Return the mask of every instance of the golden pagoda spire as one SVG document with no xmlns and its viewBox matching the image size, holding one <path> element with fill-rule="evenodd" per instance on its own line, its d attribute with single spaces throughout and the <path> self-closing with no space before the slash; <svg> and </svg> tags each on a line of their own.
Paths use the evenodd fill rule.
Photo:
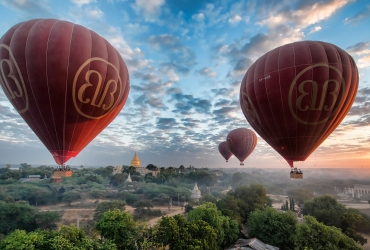
<svg viewBox="0 0 370 250">
<path fill-rule="evenodd" d="M 138 157 L 136 151 L 135 154 L 130 164 L 130 166 L 138 167 L 142 167 L 140 165 L 140 161 Z"/>
</svg>

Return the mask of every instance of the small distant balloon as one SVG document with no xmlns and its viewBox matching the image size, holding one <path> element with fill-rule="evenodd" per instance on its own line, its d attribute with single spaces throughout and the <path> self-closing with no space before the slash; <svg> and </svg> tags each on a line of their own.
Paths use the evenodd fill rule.
<svg viewBox="0 0 370 250">
<path fill-rule="evenodd" d="M 261 57 L 250 66 L 242 81 L 240 91 L 240 102 L 244 115 L 255 131 L 293 167 L 293 162 L 306 160 L 313 151 L 332 133 L 345 117 L 354 102 L 358 88 L 359 76 L 355 62 L 349 54 L 333 44 L 317 41 L 302 41 L 281 46 L 272 50 Z"/>
<path fill-rule="evenodd" d="M 249 129 L 245 128 L 237 128 L 239 129 L 232 130 L 227 136 L 227 140 L 228 147 L 233 154 L 239 159 L 240 163 L 240 165 L 244 165 L 243 161 L 252 153 L 256 146 L 257 142 L 257 137 L 255 133 Z"/>
<path fill-rule="evenodd" d="M 226 141 L 219 143 L 218 149 L 221 155 L 225 158 L 226 162 L 228 162 L 228 161 L 233 154 L 230 150 Z"/>
<path fill-rule="evenodd" d="M 5 33 L 0 40 L 0 83 L 4 92 L 13 106 L 54 157 L 57 164 L 62 165 L 72 157 L 76 156 L 85 147 L 116 117 L 126 102 L 130 88 L 129 83 L 129 74 L 125 63 L 117 50 L 107 41 L 96 33 L 80 25 L 54 19 L 36 19 L 17 24 Z"/>
</svg>

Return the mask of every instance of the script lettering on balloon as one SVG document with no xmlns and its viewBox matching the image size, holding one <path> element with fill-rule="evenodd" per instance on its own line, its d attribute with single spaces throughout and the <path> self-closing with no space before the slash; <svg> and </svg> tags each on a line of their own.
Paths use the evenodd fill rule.
<svg viewBox="0 0 370 250">
<path fill-rule="evenodd" d="M 15 108 L 19 113 L 23 113 L 27 111 L 29 106 L 27 91 L 25 85 L 23 78 L 18 65 L 9 47 L 4 44 L 0 44 L 0 50 L 5 49 L 9 55 L 8 59 L 2 59 L 0 62 L 0 84 L 9 100 L 10 100 Z M 20 99 L 23 101 L 15 101 Z M 24 104 L 20 107 L 20 103 Z"/>
<path fill-rule="evenodd" d="M 259 128 L 261 123 L 259 117 L 253 104 L 248 96 L 245 92 L 241 91 L 241 97 L 240 95 L 241 103 L 241 107 L 243 112 L 247 118 L 249 122 L 255 123 L 258 127 Z"/>
<path fill-rule="evenodd" d="M 124 91 L 123 86 L 118 70 L 115 66 L 104 59 L 95 57 L 87 60 L 79 69 L 76 74 L 74 79 L 72 93 L 73 97 L 73 101 L 76 109 L 78 113 L 90 119 L 100 119 L 106 115 L 117 105 L 120 100 L 122 96 Z M 101 73 L 95 70 L 88 70 L 84 76 L 84 84 L 78 86 L 78 80 L 80 76 L 82 70 L 93 61 L 97 61 L 105 63 L 116 71 L 118 80 L 112 79 L 105 79 L 105 84 L 103 83 L 103 79 Z M 89 112 L 90 113 L 84 112 L 84 105 L 93 106 L 94 108 L 93 110 L 100 108 L 99 115 L 95 115 L 91 112 L 91 108 L 88 108 Z M 91 96 L 87 96 L 87 90 L 91 90 L 92 89 L 94 94 Z M 92 83 L 91 80 L 94 75 L 97 77 L 97 82 Z M 101 96 L 98 95 L 102 92 Z"/>
<path fill-rule="evenodd" d="M 335 105 L 342 103 L 344 95 L 345 83 L 341 73 L 336 67 L 324 63 L 320 63 L 308 67 L 301 71 L 294 79 L 291 85 L 289 93 L 289 107 L 291 113 L 296 120 L 304 124 L 311 125 L 316 125 L 327 121 L 332 116 L 335 114 L 340 105 Z M 332 70 L 338 74 L 338 80 L 340 77 L 341 82 L 335 79 L 330 79 L 322 83 L 316 81 L 312 79 L 310 80 L 304 80 L 300 82 L 300 77 L 306 72 L 317 67 L 325 67 Z M 307 112 L 316 112 L 329 111 L 334 110 L 330 114 L 325 117 L 320 116 L 320 120 L 316 121 L 306 121 L 299 117 L 298 112 L 302 113 Z M 297 90 L 297 98 L 294 106 L 293 93 L 295 87 Z M 308 101 L 310 105 L 303 105 L 303 103 L 307 103 Z M 330 85 L 332 87 L 328 90 Z"/>
</svg>

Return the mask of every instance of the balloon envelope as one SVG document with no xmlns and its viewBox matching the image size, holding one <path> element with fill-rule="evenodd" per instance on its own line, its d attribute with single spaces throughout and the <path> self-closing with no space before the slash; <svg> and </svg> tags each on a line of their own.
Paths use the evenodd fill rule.
<svg viewBox="0 0 370 250">
<path fill-rule="evenodd" d="M 240 161 L 240 165 L 244 165 L 243 162 L 253 151 L 256 146 L 257 142 L 257 138 L 255 133 L 252 131 L 248 129 L 244 128 L 237 128 L 239 129 L 232 130 L 227 136 L 227 143 L 230 150 L 239 160 Z"/>
<path fill-rule="evenodd" d="M 354 102 L 357 92 L 359 77 L 357 68 L 351 56 L 343 50 L 332 44 L 316 41 L 303 41 L 289 44 L 279 47 L 265 54 L 252 64 L 243 78 L 240 91 L 240 102 L 244 115 L 255 131 L 293 167 L 293 161 L 303 161 L 326 139 L 345 117 Z"/>
<path fill-rule="evenodd" d="M 125 63 L 116 49 L 96 33 L 82 26 L 65 21 L 61 21 L 53 19 L 37 19 L 17 24 L 4 34 L 0 41 L 0 84 L 10 102 L 51 153 L 58 164 L 62 164 L 72 157 L 74 157 L 110 123 L 118 114 L 126 102 L 129 91 L 129 75 Z"/>
<path fill-rule="evenodd" d="M 221 155 L 225 158 L 226 162 L 228 162 L 228 161 L 233 154 L 228 147 L 228 145 L 226 141 L 219 143 L 218 149 Z"/>
</svg>

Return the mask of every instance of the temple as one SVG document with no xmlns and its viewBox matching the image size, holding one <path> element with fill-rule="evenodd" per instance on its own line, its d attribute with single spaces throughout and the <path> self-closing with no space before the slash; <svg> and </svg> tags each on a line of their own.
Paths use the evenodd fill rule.
<svg viewBox="0 0 370 250">
<path fill-rule="evenodd" d="M 130 166 L 133 166 L 139 168 L 141 167 L 139 158 L 138 157 L 136 151 L 135 154 L 130 164 Z"/>
<path fill-rule="evenodd" d="M 140 175 L 145 176 L 146 173 L 146 169 L 142 167 L 141 168 L 140 161 L 136 152 L 135 153 L 135 154 L 130 164 L 130 166 L 132 166 L 136 168 L 136 173 L 137 171 Z"/>
<path fill-rule="evenodd" d="M 132 181 L 130 174 L 130 172 L 125 182 L 131 183 Z"/>
<path fill-rule="evenodd" d="M 194 187 L 192 191 L 191 189 L 191 194 L 190 198 L 194 200 L 199 200 L 201 197 L 201 193 L 199 189 L 198 188 L 198 187 L 196 182 Z"/>
</svg>

